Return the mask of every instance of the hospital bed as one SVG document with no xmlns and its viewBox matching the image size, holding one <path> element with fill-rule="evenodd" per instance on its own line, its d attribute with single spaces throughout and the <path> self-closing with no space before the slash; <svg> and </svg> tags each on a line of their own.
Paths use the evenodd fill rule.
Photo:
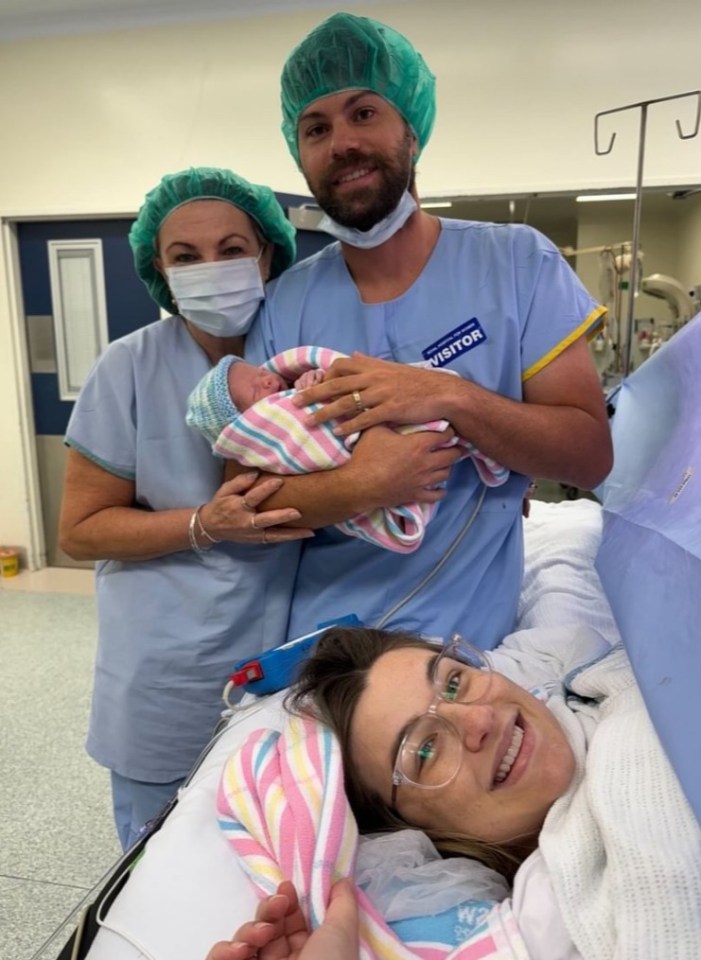
<svg viewBox="0 0 701 960">
<path fill-rule="evenodd" d="M 524 582 L 519 607 L 519 627 L 565 627 L 569 624 L 589 624 L 613 645 L 623 636 L 651 715 L 697 818 L 701 818 L 701 746 L 683 712 L 695 701 L 701 669 L 701 645 L 694 640 L 701 617 L 701 497 L 698 488 L 701 471 L 701 386 L 697 385 L 701 359 L 701 317 L 683 329 L 620 389 L 614 420 L 615 468 L 601 493 L 604 507 L 589 499 L 553 504 L 532 501 L 530 517 L 524 520 L 526 555 Z M 258 727 L 280 728 L 284 718 L 281 693 L 258 700 L 249 697 L 248 705 L 228 718 L 162 824 L 135 855 L 126 856 L 94 898 L 91 919 L 98 932 L 74 937 L 60 960 L 203 960 L 214 941 L 228 939 L 239 925 L 254 914 L 257 896 L 217 824 L 216 793 L 224 760 Z"/>
<path fill-rule="evenodd" d="M 118 866 L 95 898 L 107 902 L 96 914 L 97 934 L 75 957 L 96 960 L 187 960 L 204 957 L 214 941 L 229 938 L 238 925 L 253 915 L 258 899 L 217 824 L 216 793 L 224 761 L 254 729 L 280 727 L 284 719 L 280 693 L 256 702 L 231 716 L 180 794 L 162 827 L 150 837 L 136 863 L 134 853 Z M 593 564 L 601 533 L 602 515 L 600 506 L 592 500 L 581 500 L 556 504 L 533 501 L 530 517 L 525 522 L 526 564 L 519 618 L 522 627 L 545 626 L 561 627 L 569 623 L 589 623 L 613 644 L 619 639 L 615 624 Z M 112 903 L 111 892 L 129 877 Z"/>
</svg>

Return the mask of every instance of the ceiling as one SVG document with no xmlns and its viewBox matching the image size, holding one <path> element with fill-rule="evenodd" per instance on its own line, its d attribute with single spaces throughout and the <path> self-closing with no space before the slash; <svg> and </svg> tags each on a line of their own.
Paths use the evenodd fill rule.
<svg viewBox="0 0 701 960">
<path fill-rule="evenodd" d="M 88 33 L 103 30 L 128 28 L 143 25 L 254 16 L 308 9 L 331 13 L 339 9 L 338 0 L 196 0 L 80 0 L 0 0 L 0 40 L 8 40 L 44 36 Z M 362 0 L 343 0 L 343 9 L 355 6 Z M 373 0 L 365 0 L 364 5 L 372 5 Z"/>
<path fill-rule="evenodd" d="M 0 41 L 43 36 L 78 34 L 166 23 L 247 17 L 314 9 L 322 17 L 342 8 L 348 9 L 361 4 L 366 7 L 382 1 L 376 0 L 316 0 L 196 0 L 107 0 L 0 0 Z M 434 211 L 458 218 L 528 223 L 546 232 L 567 228 L 577 220 L 579 206 L 573 196 L 541 195 L 532 196 L 452 198 L 452 209 Z M 650 214 L 655 210 L 673 217 L 684 206 L 683 195 L 697 192 L 682 188 L 645 191 L 644 209 Z M 620 201 L 620 210 L 629 209 L 632 217 L 633 203 Z M 403 0 L 388 0 L 399 3 Z"/>
</svg>

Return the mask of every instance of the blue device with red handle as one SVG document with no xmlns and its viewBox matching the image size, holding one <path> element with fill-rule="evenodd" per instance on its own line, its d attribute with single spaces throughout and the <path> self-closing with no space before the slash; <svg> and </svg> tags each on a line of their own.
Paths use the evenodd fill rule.
<svg viewBox="0 0 701 960">
<path fill-rule="evenodd" d="M 289 686 L 295 681 L 300 664 L 307 658 L 310 650 L 327 629 L 334 626 L 363 626 L 357 615 L 351 614 L 322 623 L 317 630 L 286 642 L 255 657 L 241 660 L 235 663 L 227 687 L 227 694 L 231 687 L 242 688 L 247 692 L 259 696 L 270 694 Z"/>
</svg>

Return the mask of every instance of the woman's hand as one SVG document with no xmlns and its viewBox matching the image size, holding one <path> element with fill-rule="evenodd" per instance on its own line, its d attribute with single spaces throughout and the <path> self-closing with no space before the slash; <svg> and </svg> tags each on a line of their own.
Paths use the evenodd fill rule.
<svg viewBox="0 0 701 960">
<path fill-rule="evenodd" d="M 280 543 L 313 536 L 313 531 L 305 528 L 288 528 L 278 526 L 301 519 L 300 511 L 292 507 L 258 512 L 257 506 L 282 487 L 284 481 L 280 478 L 267 478 L 254 487 L 259 473 L 249 472 L 227 481 L 219 488 L 210 502 L 202 506 L 199 512 L 200 521 L 207 534 L 216 540 L 240 543 Z"/>
<path fill-rule="evenodd" d="M 333 887 L 324 923 L 313 933 L 309 934 L 293 884 L 287 881 L 280 884 L 276 895 L 262 900 L 256 912 L 256 919 L 240 926 L 231 942 L 220 942 L 214 945 L 207 956 L 207 960 L 326 960 L 359 960 L 357 905 L 353 888 L 349 881 L 341 880 Z"/>
<path fill-rule="evenodd" d="M 310 416 L 310 422 L 321 423 L 337 418 L 340 422 L 333 432 L 342 437 L 382 423 L 399 424 L 420 423 L 438 419 L 451 420 L 451 412 L 459 391 L 465 388 L 465 380 L 442 372 L 383 360 L 355 353 L 350 357 L 334 361 L 321 384 L 306 389 L 294 398 L 295 406 L 307 406 L 313 403 L 321 403 L 325 406 Z"/>
</svg>

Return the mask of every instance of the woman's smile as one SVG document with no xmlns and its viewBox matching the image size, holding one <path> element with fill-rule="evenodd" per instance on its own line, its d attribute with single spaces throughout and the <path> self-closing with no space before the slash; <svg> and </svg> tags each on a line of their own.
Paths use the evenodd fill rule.
<svg viewBox="0 0 701 960">
<path fill-rule="evenodd" d="M 515 721 L 507 727 L 500 746 L 503 747 L 503 742 L 507 742 L 506 750 L 500 750 L 497 755 L 497 761 L 501 752 L 501 758 L 493 779 L 493 784 L 496 788 L 507 781 L 513 782 L 512 776 L 516 780 L 525 768 L 526 760 L 514 770 L 514 764 L 520 757 L 524 739 L 524 732 L 523 727 L 518 725 L 518 716 Z"/>
</svg>

